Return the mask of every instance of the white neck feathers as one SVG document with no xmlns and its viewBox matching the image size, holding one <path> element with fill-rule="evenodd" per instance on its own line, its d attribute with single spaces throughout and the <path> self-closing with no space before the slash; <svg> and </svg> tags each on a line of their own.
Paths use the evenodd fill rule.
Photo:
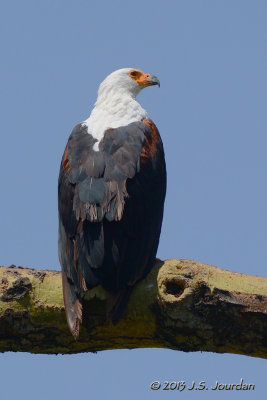
<svg viewBox="0 0 267 400">
<path fill-rule="evenodd" d="M 137 93 L 130 92 L 124 87 L 117 88 L 115 89 L 109 86 L 104 86 L 105 80 L 100 86 L 97 100 L 89 118 L 82 123 L 87 126 L 88 131 L 97 141 L 94 146 L 95 151 L 99 150 L 98 146 L 100 141 L 103 137 L 106 130 L 110 128 L 116 128 L 127 125 L 133 122 L 140 121 L 147 117 L 147 113 L 136 100 L 135 97 Z"/>
</svg>

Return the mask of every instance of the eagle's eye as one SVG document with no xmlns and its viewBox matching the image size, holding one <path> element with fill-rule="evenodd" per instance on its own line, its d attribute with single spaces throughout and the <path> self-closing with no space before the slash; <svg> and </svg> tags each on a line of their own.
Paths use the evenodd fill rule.
<svg viewBox="0 0 267 400">
<path fill-rule="evenodd" d="M 137 84 L 139 80 L 142 79 L 143 73 L 141 71 L 132 69 L 133 70 L 130 70 L 128 74 L 130 78 L 131 78 L 137 82 Z"/>
</svg>

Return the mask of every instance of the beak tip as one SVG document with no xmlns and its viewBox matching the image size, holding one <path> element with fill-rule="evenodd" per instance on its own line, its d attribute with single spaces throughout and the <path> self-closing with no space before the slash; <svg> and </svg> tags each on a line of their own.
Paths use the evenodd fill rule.
<svg viewBox="0 0 267 400">
<path fill-rule="evenodd" d="M 160 82 L 158 78 L 156 76 L 152 75 L 151 75 L 150 79 L 151 85 L 158 85 L 159 88 L 160 86 Z"/>
</svg>

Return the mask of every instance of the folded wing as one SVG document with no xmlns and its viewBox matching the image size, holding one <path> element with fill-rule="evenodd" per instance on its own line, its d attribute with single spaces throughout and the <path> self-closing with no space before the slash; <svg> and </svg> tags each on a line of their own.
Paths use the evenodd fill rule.
<svg viewBox="0 0 267 400">
<path fill-rule="evenodd" d="M 80 124 L 75 127 L 68 141 L 62 160 L 59 178 L 59 255 L 62 268 L 64 299 L 70 328 L 74 335 L 78 336 L 79 323 L 82 319 L 81 303 L 83 294 L 89 289 L 100 284 L 109 292 L 108 313 L 114 322 L 118 321 L 124 309 L 134 284 L 148 273 L 153 265 L 157 249 L 161 227 L 166 186 L 166 173 L 163 146 L 157 129 L 151 120 L 146 119 L 141 122 L 136 122 L 123 127 L 107 130 L 99 146 L 99 151 L 93 151 L 95 140 L 88 132 L 86 127 Z"/>
</svg>

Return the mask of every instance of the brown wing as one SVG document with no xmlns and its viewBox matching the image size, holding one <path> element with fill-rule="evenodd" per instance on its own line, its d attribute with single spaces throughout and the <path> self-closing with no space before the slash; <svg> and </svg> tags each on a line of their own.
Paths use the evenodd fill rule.
<svg viewBox="0 0 267 400">
<path fill-rule="evenodd" d="M 82 299 L 84 291 L 100 284 L 111 294 L 108 307 L 109 313 L 114 322 L 119 319 L 128 299 L 132 286 L 149 272 L 153 265 L 157 249 L 161 227 L 166 186 L 166 175 L 163 146 L 157 129 L 151 120 L 147 119 L 142 122 L 133 123 L 125 127 L 108 130 L 99 146 L 100 152 L 93 151 L 94 140 L 81 125 L 77 126 L 72 133 L 63 156 L 59 179 L 59 251 L 62 268 L 66 276 L 65 283 L 65 301 L 67 316 L 72 332 L 79 319 L 75 314 L 75 304 Z"/>
</svg>

